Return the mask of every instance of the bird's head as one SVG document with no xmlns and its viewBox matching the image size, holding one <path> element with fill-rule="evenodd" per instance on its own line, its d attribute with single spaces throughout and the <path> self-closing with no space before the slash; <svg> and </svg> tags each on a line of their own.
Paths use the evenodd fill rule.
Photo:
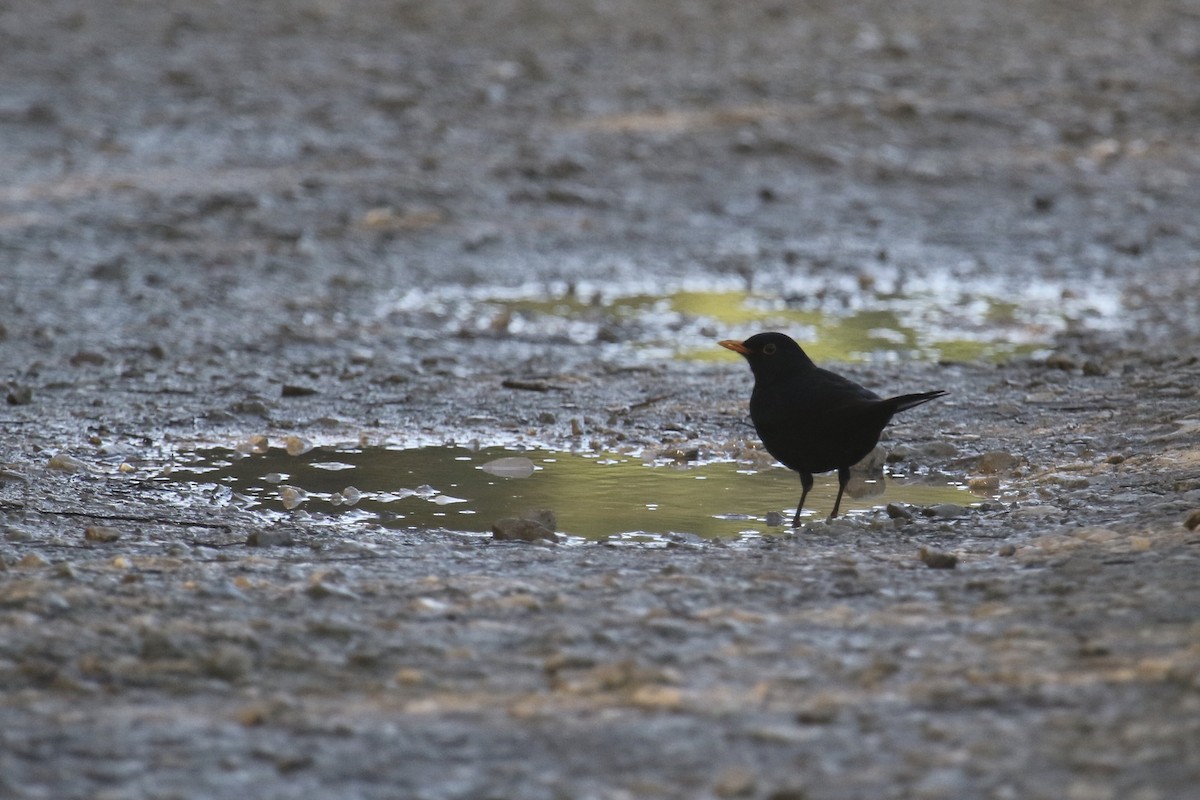
<svg viewBox="0 0 1200 800">
<path fill-rule="evenodd" d="M 765 332 L 754 335 L 743 341 L 731 340 L 723 340 L 719 342 L 721 346 L 738 353 L 745 357 L 755 375 L 772 374 L 785 374 L 813 366 L 813 362 L 803 350 L 791 337 L 779 332 Z"/>
</svg>

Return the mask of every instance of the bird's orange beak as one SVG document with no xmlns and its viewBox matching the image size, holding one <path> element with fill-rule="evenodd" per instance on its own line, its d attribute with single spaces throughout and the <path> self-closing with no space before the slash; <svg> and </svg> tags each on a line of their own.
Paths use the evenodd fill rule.
<svg viewBox="0 0 1200 800">
<path fill-rule="evenodd" d="M 725 348 L 733 351 L 745 356 L 750 354 L 750 350 L 741 342 L 736 340 L 723 340 L 718 342 L 719 345 Z"/>
</svg>

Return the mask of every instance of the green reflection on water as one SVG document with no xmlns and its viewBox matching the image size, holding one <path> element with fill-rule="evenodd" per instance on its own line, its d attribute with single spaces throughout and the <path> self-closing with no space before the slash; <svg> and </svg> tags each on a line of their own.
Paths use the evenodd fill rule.
<svg viewBox="0 0 1200 800">
<path fill-rule="evenodd" d="M 733 290 L 715 291 L 681 291 L 663 295 L 633 294 L 604 299 L 597 297 L 585 298 L 570 294 L 559 297 L 488 301 L 488 305 L 507 315 L 578 320 L 641 320 L 652 338 L 656 327 L 670 329 L 677 356 L 694 360 L 729 359 L 729 353 L 706 342 L 702 344 L 679 327 L 688 320 L 726 332 L 747 334 L 775 328 L 792 334 L 816 361 L 860 362 L 880 353 L 893 353 L 924 360 L 1001 360 L 1032 354 L 1045 345 L 1039 341 L 1023 341 L 1011 334 L 1022 329 L 1017 304 L 993 298 L 979 298 L 983 309 L 969 325 L 954 315 L 961 313 L 952 307 L 941 308 L 941 299 L 870 295 L 868 307 L 835 311 L 804 306 L 802 301 L 769 294 Z"/>
<path fill-rule="evenodd" d="M 437 528 L 486 533 L 494 520 L 536 508 L 554 509 L 562 533 L 593 539 L 641 534 L 691 533 L 706 537 L 731 537 L 787 530 L 764 524 L 767 511 L 784 511 L 789 522 L 800 492 L 798 476 L 782 467 L 754 471 L 742 463 L 718 462 L 697 465 L 649 464 L 637 456 L 487 448 L 476 451 L 451 446 L 414 449 L 319 449 L 294 457 L 277 448 L 260 455 L 243 456 L 226 449 L 197 451 L 193 460 L 171 474 L 175 482 L 227 485 L 265 510 L 284 511 L 279 495 L 282 484 L 302 488 L 309 496 L 300 508 L 307 512 L 376 522 L 395 528 Z M 880 475 L 874 482 L 854 482 L 842 510 L 860 510 L 895 502 L 928 505 L 944 502 L 968 504 L 977 498 L 952 485 L 923 483 Z M 820 475 L 807 503 L 813 520 L 825 517 L 836 494 L 836 479 Z M 536 470 L 525 478 L 496 476 L 481 469 L 491 460 L 517 456 L 530 458 Z M 338 493 L 350 485 L 363 493 L 353 508 L 335 503 Z"/>
</svg>

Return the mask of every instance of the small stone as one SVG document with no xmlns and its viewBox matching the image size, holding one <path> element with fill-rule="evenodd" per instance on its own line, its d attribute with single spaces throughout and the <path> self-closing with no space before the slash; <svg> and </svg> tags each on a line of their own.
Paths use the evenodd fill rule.
<svg viewBox="0 0 1200 800">
<path fill-rule="evenodd" d="M 552 543 L 557 543 L 556 533 L 534 520 L 518 518 L 504 518 L 494 522 L 491 526 L 494 540 L 509 541 L 539 542 L 544 541 Z"/>
<path fill-rule="evenodd" d="M 305 590 L 305 594 L 314 599 L 336 598 L 350 600 L 358 600 L 359 596 L 351 590 L 338 584 L 322 580 L 313 580 Z"/>
<path fill-rule="evenodd" d="M 289 456 L 297 456 L 308 452 L 312 450 L 314 446 L 310 440 L 298 436 L 290 435 L 285 438 L 285 447 L 286 451 Z"/>
<path fill-rule="evenodd" d="M 269 440 L 265 435 L 259 434 L 255 434 L 239 442 L 235 446 L 235 450 L 240 453 L 247 454 L 263 454 L 267 452 L 269 448 Z"/>
<path fill-rule="evenodd" d="M 81 350 L 70 357 L 69 362 L 72 366 L 82 366 L 86 365 L 97 366 L 103 365 L 107 362 L 107 358 L 103 354 L 93 351 Z"/>
<path fill-rule="evenodd" d="M 37 569 L 44 568 L 50 565 L 49 561 L 38 553 L 28 553 L 16 562 L 13 566 L 22 569 Z"/>
<path fill-rule="evenodd" d="M 1022 517 L 1036 518 L 1052 516 L 1061 512 L 1057 507 L 1049 505 L 1025 505 L 1013 509 L 1011 513 L 1015 516 Z"/>
<path fill-rule="evenodd" d="M 877 472 L 887 463 L 888 455 L 887 450 L 878 444 L 867 455 L 853 466 L 853 469 L 865 473 Z"/>
<path fill-rule="evenodd" d="M 69 611 L 71 608 L 69 601 L 57 593 L 49 593 L 42 596 L 42 605 L 45 610 L 52 613 L 63 613 Z"/>
<path fill-rule="evenodd" d="M 235 681 L 243 677 L 250 672 L 253 667 L 254 661 L 253 655 L 245 648 L 231 643 L 220 643 L 202 659 L 202 667 L 207 675 L 226 681 Z"/>
<path fill-rule="evenodd" d="M 361 492 L 353 486 L 348 486 L 340 492 L 343 504 L 349 506 L 354 506 L 361 500 L 362 496 Z"/>
<path fill-rule="evenodd" d="M 10 387 L 7 393 L 6 400 L 9 405 L 29 405 L 32 401 L 32 389 L 27 386 L 14 385 Z"/>
<path fill-rule="evenodd" d="M 1126 456 L 1119 454 L 1114 454 L 1109 456 L 1105 459 L 1105 463 L 1113 465 L 1121 464 L 1126 460 Z"/>
<path fill-rule="evenodd" d="M 782 512 L 776 511 L 766 513 L 764 521 L 767 526 L 772 527 L 782 526 L 786 520 L 786 516 Z"/>
<path fill-rule="evenodd" d="M 307 492 L 300 488 L 289 485 L 281 485 L 279 488 L 279 494 L 281 502 L 285 509 L 292 510 L 296 508 L 304 502 L 307 498 Z"/>
<path fill-rule="evenodd" d="M 957 555 L 940 551 L 936 551 L 923 547 L 919 551 L 919 559 L 930 568 L 935 569 L 954 569 L 959 561 Z"/>
<path fill-rule="evenodd" d="M 414 686 L 423 683 L 425 679 L 425 675 L 420 669 L 408 667 L 403 667 L 396 670 L 393 676 L 393 680 L 396 684 L 404 686 Z"/>
<path fill-rule="evenodd" d="M 978 458 L 977 468 L 979 472 L 987 474 L 1006 473 L 1017 467 L 1020 462 L 1019 458 L 1005 451 L 995 450 L 983 454 Z"/>
<path fill-rule="evenodd" d="M 58 453 L 51 457 L 47 463 L 47 467 L 51 469 L 71 473 L 85 471 L 87 468 L 83 462 L 65 453 Z"/>
<path fill-rule="evenodd" d="M 935 441 L 923 445 L 921 449 L 924 454 L 935 457 L 948 458 L 958 455 L 959 451 L 958 447 L 949 442 Z"/>
<path fill-rule="evenodd" d="M 1200 509 L 1195 509 L 1190 512 L 1185 519 L 1184 524 L 1185 528 L 1190 531 L 1193 531 L 1200 527 Z"/>
<path fill-rule="evenodd" d="M 536 470 L 536 466 L 532 460 L 526 457 L 505 457 L 492 460 L 482 465 L 481 470 L 494 476 L 514 478 L 527 478 L 533 475 Z"/>
<path fill-rule="evenodd" d="M 253 531 L 247 536 L 246 545 L 252 547 L 291 546 L 294 542 L 291 532 L 286 530 L 273 529 L 275 530 L 261 530 Z"/>
<path fill-rule="evenodd" d="M 1077 365 L 1075 361 L 1066 355 L 1056 353 L 1048 357 L 1044 362 L 1046 367 L 1066 371 L 1072 371 L 1076 369 Z"/>
<path fill-rule="evenodd" d="M 994 475 L 972 477 L 968 480 L 967 487 L 970 492 L 977 494 L 985 494 L 990 495 L 997 494 L 1000 489 L 1000 481 L 998 476 Z"/>
<path fill-rule="evenodd" d="M 1004 557 L 1010 557 L 1016 554 L 1018 548 L 1013 544 L 1009 543 L 1001 546 L 997 552 L 998 555 Z"/>
<path fill-rule="evenodd" d="M 915 517 L 909 510 L 902 505 L 895 503 L 888 503 L 885 508 L 888 517 L 895 519 L 901 519 L 907 521 L 912 521 Z"/>
<path fill-rule="evenodd" d="M 767 796 L 767 800 L 810 800 L 809 794 L 801 787 L 786 787 L 775 790 Z"/>
<path fill-rule="evenodd" d="M 285 398 L 291 398 L 309 396 L 317 394 L 317 390 L 313 388 L 306 386 L 290 384 L 284 384 L 281 390 L 281 396 Z"/>
<path fill-rule="evenodd" d="M 14 526 L 7 526 L 3 528 L 5 539 L 11 542 L 23 542 L 31 540 L 33 536 L 28 530 Z"/>
<path fill-rule="evenodd" d="M 924 508 L 922 512 L 925 516 L 934 517 L 941 519 L 952 519 L 964 516 L 968 513 L 968 509 L 958 504 L 950 503 L 943 503 Z"/>
<path fill-rule="evenodd" d="M 72 580 L 78 578 L 78 572 L 73 563 L 68 561 L 65 561 L 55 565 L 54 572 L 56 576 Z"/>
<path fill-rule="evenodd" d="M 796 722 L 802 725 L 828 725 L 836 720 L 840 706 L 836 700 L 830 697 L 820 695 L 810 700 L 796 712 L 795 717 Z"/>
<path fill-rule="evenodd" d="M 552 509 L 546 508 L 536 508 L 526 511 L 522 516 L 523 519 L 537 523 L 548 530 L 553 531 L 557 531 L 557 519 L 556 514 Z"/>
<path fill-rule="evenodd" d="M 105 543 L 110 543 L 118 540 L 121 536 L 121 532 L 116 528 L 105 526 L 87 526 L 84 531 L 85 539 L 90 542 Z"/>
<path fill-rule="evenodd" d="M 1085 488 L 1091 485 L 1089 479 L 1085 476 L 1068 472 L 1055 472 L 1042 477 L 1042 480 L 1046 483 L 1063 487 L 1069 489 L 1076 489 Z"/>
<path fill-rule="evenodd" d="M 733 766 L 722 771 L 715 782 L 714 789 L 716 796 L 723 798 L 752 797 L 756 792 L 756 781 L 755 774 L 752 770 L 739 766 Z"/>
</svg>

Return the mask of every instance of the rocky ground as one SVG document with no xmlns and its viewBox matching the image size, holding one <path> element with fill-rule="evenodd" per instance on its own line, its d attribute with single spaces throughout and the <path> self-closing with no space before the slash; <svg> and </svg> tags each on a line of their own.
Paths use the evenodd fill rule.
<svg viewBox="0 0 1200 800">
<path fill-rule="evenodd" d="M 0 796 L 20 798 L 385 797 L 442 798 L 1185 798 L 1200 784 L 1200 350 L 1199 13 L 1190 2 L 1082 3 L 452 2 L 48 3 L 0 5 L 0 433 Z M 694 320 L 633 321 L 598 306 L 587 333 L 496 313 L 479 300 L 518 285 L 568 295 L 574 287 L 744 285 L 762 294 L 820 284 L 822 305 L 937 275 L 949 309 L 983 286 L 1018 305 L 1048 292 L 1066 307 L 1096 291 L 1114 303 L 1047 332 L 1040 353 L 1006 360 L 879 361 L 838 366 L 869 386 L 903 391 L 944 386 L 952 396 L 910 414 L 884 440 L 896 463 L 997 490 L 999 500 L 896 519 L 881 511 L 742 542 L 679 539 L 666 547 L 500 543 L 450 530 L 331 529 L 300 513 L 280 524 L 212 494 L 163 481 L 179 452 L 260 435 L 361 443 L 535 440 L 548 446 L 732 454 L 753 446 L 744 418 L 749 376 L 741 362 L 650 357 L 638 344 L 691 332 Z M 284 531 L 292 546 L 248 547 L 250 535 Z M 713 326 L 713 338 L 750 334 Z"/>
</svg>

